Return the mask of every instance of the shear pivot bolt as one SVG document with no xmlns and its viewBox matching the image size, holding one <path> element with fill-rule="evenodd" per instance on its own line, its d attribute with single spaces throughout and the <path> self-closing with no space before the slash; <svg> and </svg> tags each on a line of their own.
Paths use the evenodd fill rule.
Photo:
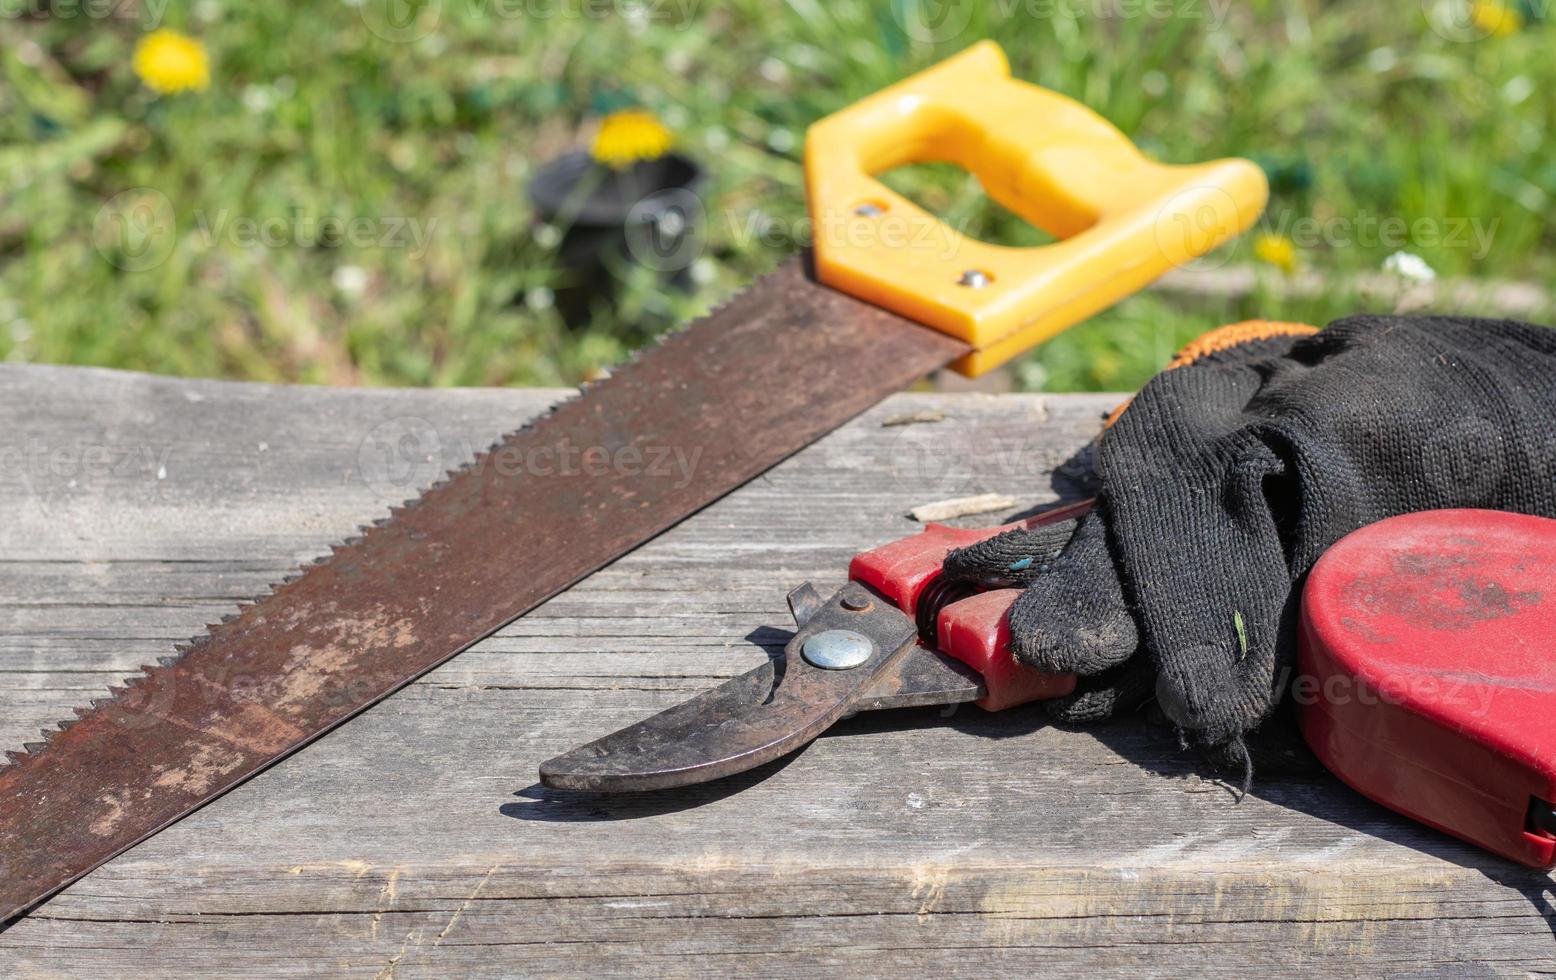
<svg viewBox="0 0 1556 980">
<path fill-rule="evenodd" d="M 842 670 L 854 668 L 866 662 L 873 652 L 873 644 L 869 638 L 853 630 L 833 629 L 820 632 L 807 639 L 802 648 L 802 654 L 805 660 L 816 667 L 832 670 Z"/>
<path fill-rule="evenodd" d="M 985 272 L 979 269 L 970 269 L 963 272 L 957 280 L 958 284 L 969 288 L 978 289 L 984 288 L 992 282 L 992 278 Z"/>
<path fill-rule="evenodd" d="M 865 217 L 875 217 L 881 215 L 884 209 L 879 205 L 872 203 L 865 203 L 858 206 L 854 209 L 854 213 L 858 216 Z"/>
</svg>

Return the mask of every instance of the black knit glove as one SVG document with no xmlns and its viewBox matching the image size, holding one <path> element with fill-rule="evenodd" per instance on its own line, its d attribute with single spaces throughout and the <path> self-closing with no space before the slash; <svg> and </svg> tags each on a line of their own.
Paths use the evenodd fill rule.
<svg viewBox="0 0 1556 980">
<path fill-rule="evenodd" d="M 1200 339 L 1143 389 L 1102 436 L 1098 448 L 1099 508 L 1081 520 L 1066 544 L 1057 529 L 1009 533 L 950 555 L 946 574 L 962 579 L 1027 586 L 1009 616 L 1015 656 L 1036 668 L 1082 674 L 1077 693 L 1050 706 L 1059 719 L 1084 722 L 1138 706 L 1152 697 L 1185 739 L 1223 760 L 1249 759 L 1244 737 L 1269 716 L 1291 676 L 1300 581 L 1323 551 L 1348 532 L 1395 514 L 1446 507 L 1477 507 L 1556 517 L 1556 331 L 1517 322 L 1462 318 L 1357 316 L 1323 329 L 1258 322 L 1224 328 Z"/>
</svg>

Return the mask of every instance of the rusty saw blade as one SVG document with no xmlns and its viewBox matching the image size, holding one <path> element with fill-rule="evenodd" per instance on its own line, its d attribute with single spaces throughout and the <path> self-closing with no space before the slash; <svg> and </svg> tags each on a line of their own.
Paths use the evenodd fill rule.
<svg viewBox="0 0 1556 980">
<path fill-rule="evenodd" d="M 587 575 L 697 511 L 891 393 L 968 351 L 964 343 L 817 284 L 797 259 L 544 417 L 509 435 L 445 480 L 202 635 L 20 753 L 0 773 L 0 923 L 10 920 L 96 867 L 280 760 Z M 642 454 L 674 450 L 693 463 L 693 478 L 600 463 L 633 446 Z M 579 462 L 538 477 L 527 461 L 537 450 Z"/>
</svg>

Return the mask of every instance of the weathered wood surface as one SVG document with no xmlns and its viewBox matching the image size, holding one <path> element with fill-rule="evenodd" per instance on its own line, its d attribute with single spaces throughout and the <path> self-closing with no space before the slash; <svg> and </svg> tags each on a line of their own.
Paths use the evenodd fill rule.
<svg viewBox="0 0 1556 980">
<path fill-rule="evenodd" d="M 614 801 L 541 791 L 532 778 L 539 760 L 662 708 L 753 665 L 783 642 L 785 591 L 806 578 L 835 587 L 852 552 L 915 530 L 902 515 L 916 503 L 979 492 L 1004 492 L 1035 503 L 1055 498 L 1054 469 L 1090 438 L 1113 397 L 901 395 L 484 642 L 388 702 L 87 878 L 0 936 L 0 976 L 699 974 L 857 972 L 1222 974 L 1286 967 L 1333 973 L 1534 973 L 1556 964 L 1550 882 L 1387 813 L 1329 780 L 1263 780 L 1241 805 L 1162 735 L 1132 722 L 1079 733 L 1043 727 L 1032 713 L 904 713 L 851 720 L 791 761 L 729 784 Z M 182 381 L 81 369 L 5 367 L 0 384 L 0 743 L 14 747 L 370 518 L 561 394 L 542 391 L 353 391 Z M 392 473 L 361 448 L 388 435 L 431 458 Z M 887 418 L 936 408 L 941 423 L 882 427 Z"/>
</svg>

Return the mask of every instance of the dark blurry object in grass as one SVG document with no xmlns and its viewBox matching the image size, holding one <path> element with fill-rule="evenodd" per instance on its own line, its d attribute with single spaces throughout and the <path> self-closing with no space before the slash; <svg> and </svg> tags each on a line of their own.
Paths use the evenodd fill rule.
<svg viewBox="0 0 1556 980">
<path fill-rule="evenodd" d="M 1265 171 L 1272 193 L 1298 194 L 1309 190 L 1312 186 L 1314 177 L 1312 165 L 1306 156 L 1262 154 L 1254 154 L 1252 158 Z"/>
<path fill-rule="evenodd" d="M 648 275 L 663 289 L 690 290 L 690 268 L 705 244 L 706 210 L 703 199 L 708 174 L 698 162 L 674 152 L 616 169 L 597 162 L 588 152 L 576 150 L 544 165 L 527 186 L 538 221 L 554 227 L 561 233 L 555 258 L 565 280 L 554 289 L 558 313 L 570 327 L 582 327 L 600 308 L 613 309 L 626 278 Z"/>
</svg>

